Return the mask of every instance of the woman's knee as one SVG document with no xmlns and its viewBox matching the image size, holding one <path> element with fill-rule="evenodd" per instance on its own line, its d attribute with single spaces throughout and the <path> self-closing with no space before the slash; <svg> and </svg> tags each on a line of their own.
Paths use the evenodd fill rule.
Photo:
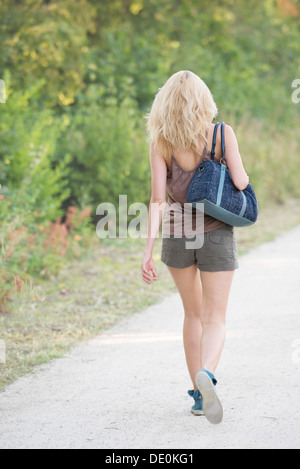
<svg viewBox="0 0 300 469">
<path fill-rule="evenodd" d="M 214 310 L 203 310 L 201 313 L 200 317 L 201 323 L 203 327 L 211 325 L 214 325 L 225 326 L 226 318 L 226 311 Z"/>
<path fill-rule="evenodd" d="M 201 320 L 201 308 L 199 307 L 200 308 L 185 309 L 185 317 L 188 318 L 198 319 Z"/>
</svg>

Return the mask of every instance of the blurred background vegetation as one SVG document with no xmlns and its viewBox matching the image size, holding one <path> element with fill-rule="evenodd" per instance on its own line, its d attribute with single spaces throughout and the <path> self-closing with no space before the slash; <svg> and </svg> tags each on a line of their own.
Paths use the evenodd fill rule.
<svg viewBox="0 0 300 469">
<path fill-rule="evenodd" d="M 300 107 L 291 102 L 291 82 L 300 76 L 300 0 L 209 0 L 0 0 L 0 78 L 6 82 L 6 104 L 0 104 L 0 307 L 4 311 L 12 290 L 21 282 L 20 272 L 38 279 L 48 277 L 57 272 L 67 260 L 82 255 L 95 240 L 95 214 L 98 203 L 107 201 L 118 205 L 118 194 L 128 194 L 128 205 L 136 201 L 148 203 L 150 195 L 150 175 L 145 118 L 155 94 L 171 74 L 183 69 L 191 70 L 200 76 L 211 89 L 220 111 L 218 120 L 224 120 L 235 129 L 246 169 L 256 190 L 261 208 L 292 198 L 300 197 L 299 135 L 300 121 Z"/>
</svg>

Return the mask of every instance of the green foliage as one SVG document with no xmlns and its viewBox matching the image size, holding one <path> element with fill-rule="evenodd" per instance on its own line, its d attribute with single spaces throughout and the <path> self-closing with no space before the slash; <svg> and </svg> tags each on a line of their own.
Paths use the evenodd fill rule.
<svg viewBox="0 0 300 469">
<path fill-rule="evenodd" d="M 88 204 L 93 206 L 94 210 L 99 203 L 108 202 L 118 204 L 119 194 L 126 194 L 131 202 L 138 201 L 146 202 L 145 194 L 149 195 L 145 189 L 144 184 L 150 176 L 148 154 L 144 134 L 144 124 L 137 110 L 135 101 L 127 97 L 119 105 L 114 97 L 103 99 L 100 88 L 90 86 L 87 95 L 83 95 L 78 98 L 77 113 L 70 109 L 70 124 L 61 143 L 62 153 L 69 151 L 71 156 L 69 182 L 73 198 L 72 203 L 82 206 Z M 78 168 L 76 172 L 71 171 L 74 167 Z"/>
<path fill-rule="evenodd" d="M 40 102 L 50 107 L 72 103 L 77 92 L 84 86 L 86 42 L 87 34 L 94 32 L 93 9 L 87 0 L 64 0 L 60 2 L 39 0 L 1 0 L 0 5 L 1 12 L 0 43 L 4 52 L 0 57 L 0 71 L 8 69 L 12 71 L 14 88 L 23 91 L 41 79 L 45 80 L 40 96 Z"/>
<path fill-rule="evenodd" d="M 66 226 L 59 221 L 64 213 L 62 206 L 69 195 L 67 166 L 70 159 L 69 155 L 62 156 L 58 162 L 54 160 L 58 138 L 64 130 L 64 117 L 56 116 L 51 109 L 39 109 L 36 102 L 44 82 L 38 82 L 23 92 L 12 90 L 10 73 L 4 75 L 7 93 L 7 103 L 1 106 L 0 121 L 0 195 L 0 248 L 0 306 L 6 302 L 14 288 L 14 282 L 22 275 L 42 277 L 56 273 L 71 250 L 75 254 L 80 246 L 79 240 L 72 237 L 78 235 L 78 225 L 71 235 Z"/>
<path fill-rule="evenodd" d="M 239 142 L 240 151 L 243 156 L 244 165 L 257 194 L 260 207 L 264 208 L 276 203 L 281 204 L 293 198 L 300 198 L 299 174 L 296 168 L 295 162 L 300 150 L 300 139 L 295 137 L 293 128 L 286 129 L 284 133 L 278 130 L 275 126 L 271 127 L 266 123 L 255 121 L 249 122 L 249 117 L 245 116 L 235 127 Z M 286 142 L 290 142 L 289 146 Z"/>
<path fill-rule="evenodd" d="M 7 103 L 1 107 L 0 120 L 0 138 L 1 142 L 0 155 L 0 182 L 2 186 L 2 191 L 7 198 L 1 202 L 1 221 L 9 221 L 21 213 L 26 223 L 42 222 L 55 219 L 62 214 L 61 209 L 62 203 L 69 196 L 69 191 L 66 185 L 66 165 L 68 161 L 68 156 L 64 157 L 54 168 L 52 159 L 56 149 L 56 142 L 59 134 L 64 130 L 60 118 L 53 116 L 52 110 L 37 108 L 34 102 L 43 83 L 38 83 L 25 91 L 13 91 L 10 87 L 10 77 L 7 73 L 5 77 L 7 92 Z"/>
</svg>

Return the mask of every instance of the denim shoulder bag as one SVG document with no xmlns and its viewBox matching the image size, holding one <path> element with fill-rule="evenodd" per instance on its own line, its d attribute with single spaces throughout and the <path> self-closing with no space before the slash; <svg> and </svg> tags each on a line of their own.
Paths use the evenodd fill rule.
<svg viewBox="0 0 300 469">
<path fill-rule="evenodd" d="M 214 161 L 217 131 L 220 125 L 219 121 L 215 126 L 213 140 L 213 144 L 211 154 L 211 159 L 201 162 L 197 168 L 189 186 L 186 202 L 197 208 L 196 204 L 203 204 L 204 213 L 232 226 L 241 227 L 252 225 L 257 221 L 258 215 L 258 204 L 255 192 L 252 185 L 250 183 L 242 192 L 235 187 L 228 169 L 225 157 L 225 126 L 224 121 L 221 125 L 221 135 L 222 157 L 220 162 Z"/>
</svg>

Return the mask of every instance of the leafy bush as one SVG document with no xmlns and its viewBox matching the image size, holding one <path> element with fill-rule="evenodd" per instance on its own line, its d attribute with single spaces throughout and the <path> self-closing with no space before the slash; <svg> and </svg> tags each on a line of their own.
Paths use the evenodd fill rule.
<svg viewBox="0 0 300 469">
<path fill-rule="evenodd" d="M 0 121 L 0 137 L 1 141 L 0 156 L 0 214 L 1 218 L 0 231 L 0 308 L 10 296 L 15 282 L 24 276 L 34 276 L 42 278 L 56 273 L 70 254 L 80 255 L 82 246 L 86 242 L 87 232 L 90 233 L 90 210 L 78 212 L 76 208 L 67 212 L 65 218 L 62 205 L 69 195 L 67 166 L 70 159 L 69 155 L 63 156 L 60 161 L 54 161 L 53 156 L 56 150 L 56 142 L 59 135 L 63 130 L 62 118 L 55 117 L 50 110 L 36 110 L 34 100 L 38 95 L 41 83 L 24 92 L 13 92 L 9 86 L 9 75 L 5 75 L 8 94 L 7 104 L 1 106 Z"/>
<path fill-rule="evenodd" d="M 145 121 L 138 110 L 135 101 L 129 98 L 124 99 L 119 105 L 116 98 L 103 99 L 101 87 L 91 86 L 87 94 L 79 96 L 77 106 L 69 111 L 70 123 L 65 136 L 60 141 L 60 152 L 64 153 L 68 151 L 71 155 L 68 178 L 72 196 L 71 202 L 79 206 L 92 205 L 94 214 L 97 205 L 103 202 L 109 202 L 117 205 L 119 194 L 127 194 L 129 203 L 138 201 L 143 202 L 148 201 L 149 195 L 149 189 L 148 185 L 150 174 L 148 151 L 145 135 Z"/>
<path fill-rule="evenodd" d="M 0 121 L 0 182 L 8 204 L 1 204 L 2 222 L 7 221 L 16 216 L 14 211 L 22 211 L 28 223 L 41 222 L 45 220 L 53 220 L 62 214 L 61 208 L 63 202 L 69 195 L 66 179 L 67 175 L 66 166 L 69 160 L 69 156 L 65 155 L 54 166 L 52 157 L 56 150 L 56 142 L 59 135 L 64 129 L 62 119 L 55 117 L 51 111 L 46 109 L 41 110 L 36 108 L 35 101 L 42 85 L 42 81 L 24 91 L 13 91 L 10 86 L 10 78 L 8 73 L 5 78 L 8 96 L 6 104 L 1 106 Z"/>
</svg>

